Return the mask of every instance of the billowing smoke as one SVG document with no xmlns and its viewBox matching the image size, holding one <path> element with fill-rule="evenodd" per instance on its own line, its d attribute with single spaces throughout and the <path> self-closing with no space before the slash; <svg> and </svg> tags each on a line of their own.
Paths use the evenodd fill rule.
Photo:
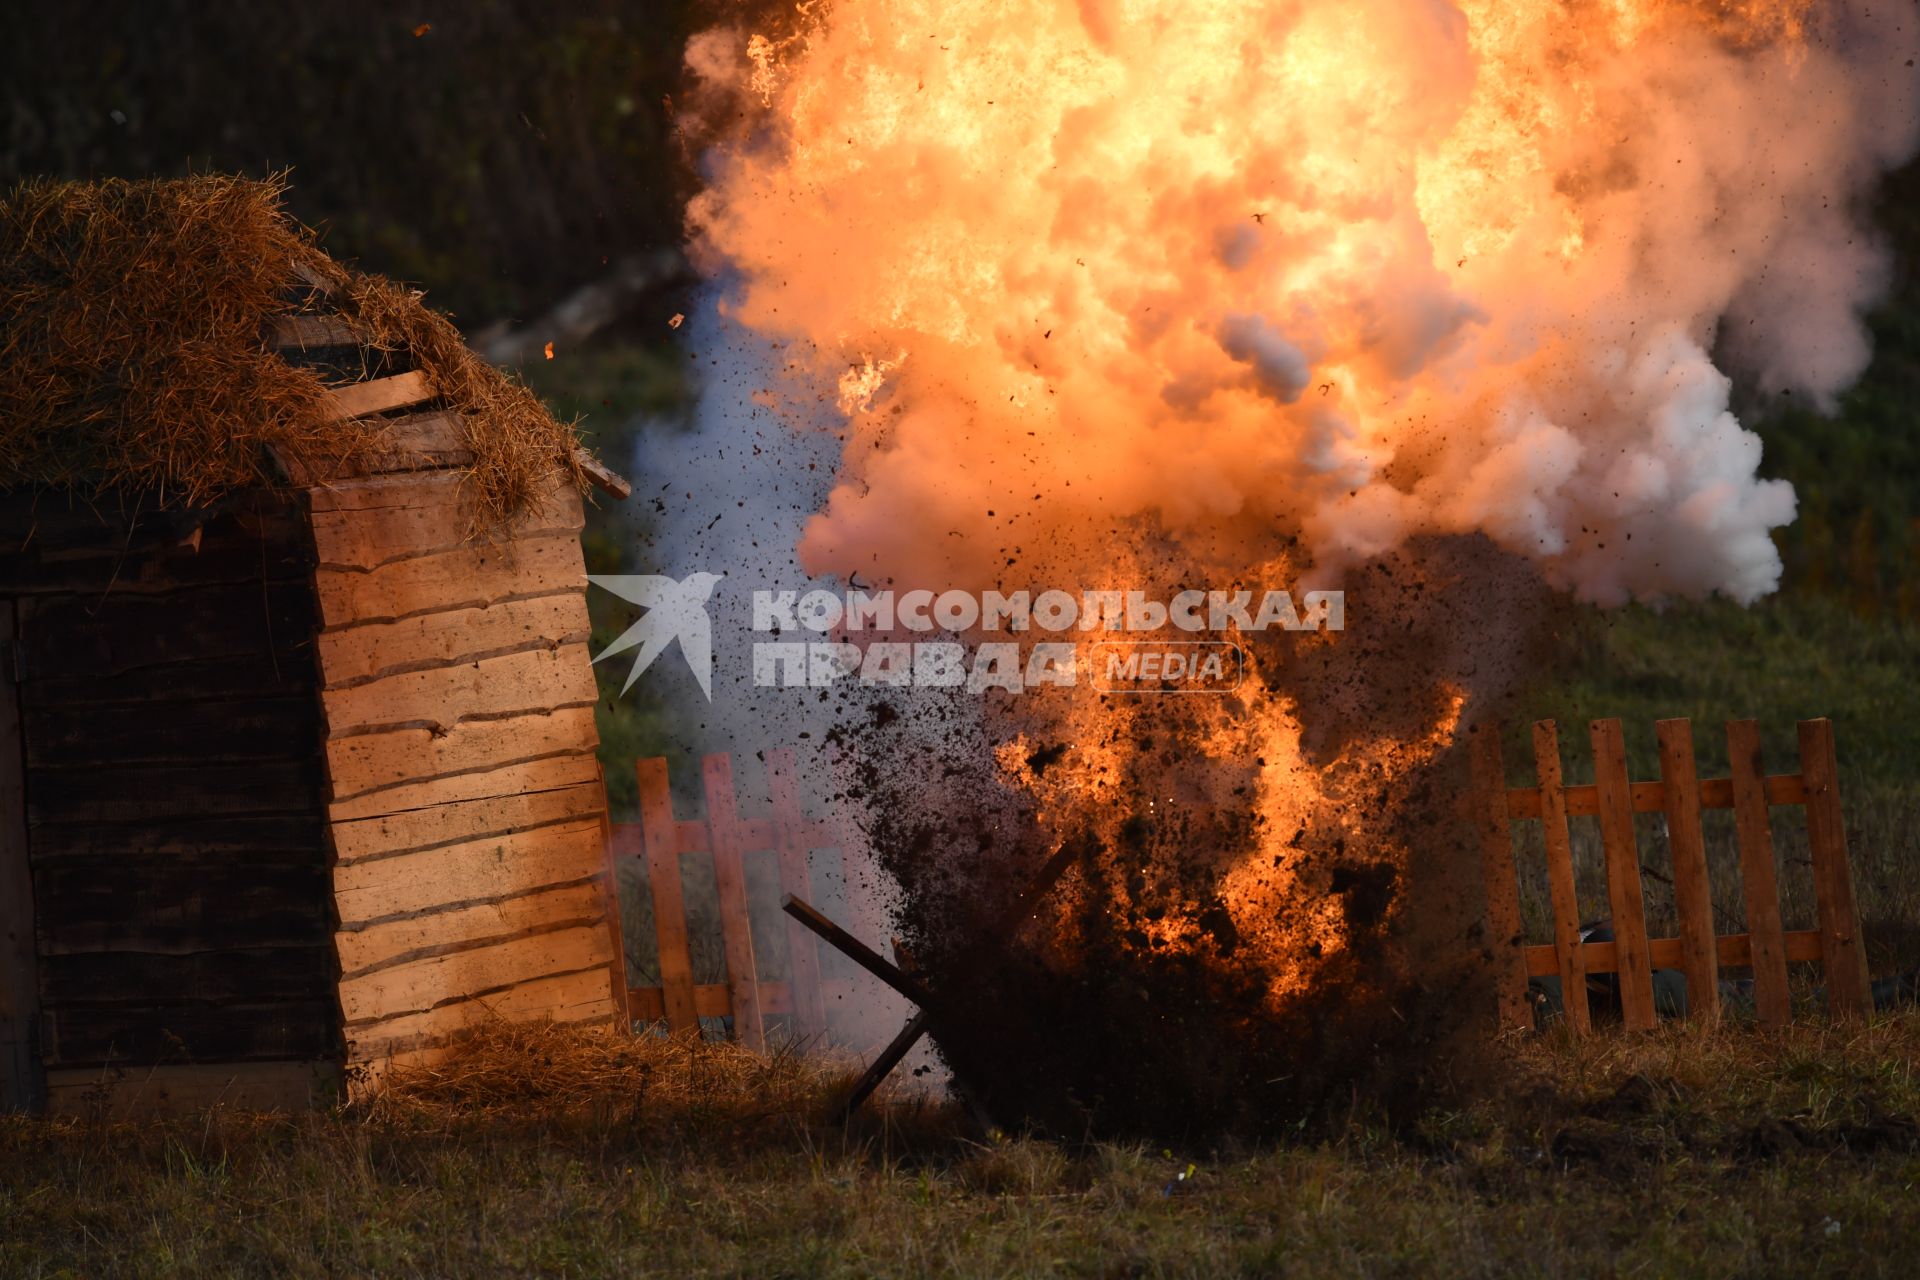
<svg viewBox="0 0 1920 1280">
<path fill-rule="evenodd" d="M 1259 1131 L 1356 1095 L 1417 1100 L 1444 1074 L 1483 989 L 1475 849 L 1455 823 L 1460 736 L 1527 666 L 1547 584 L 1600 604 L 1719 592 L 1746 603 L 1778 586 L 1772 531 L 1794 517 L 1790 486 L 1759 477 L 1760 441 L 1733 418 L 1722 355 L 1774 391 L 1830 402 L 1868 358 L 1858 310 L 1874 298 L 1886 265 L 1856 211 L 1878 175 L 1915 146 L 1914 36 L 1894 9 L 1739 0 L 1285 0 L 810 0 L 776 30 L 712 30 L 690 45 L 694 134 L 709 183 L 688 212 L 698 259 L 716 277 L 725 331 L 764 350 L 749 402 L 702 413 L 714 464 L 739 472 L 741 446 L 833 472 L 824 499 L 792 541 L 748 540 L 762 560 L 859 587 L 1094 590 L 1345 585 L 1344 634 L 1240 634 L 1248 677 L 1229 697 L 1110 697 L 1086 685 L 1003 696 L 871 689 L 838 705 L 836 733 L 856 751 L 877 852 L 901 889 L 896 923 L 943 1000 L 940 1050 L 996 1113 L 1074 1132 Z M 1076 869 L 1038 910 L 1011 898 L 1052 850 L 1073 851 Z"/>
<path fill-rule="evenodd" d="M 1205 0 L 844 0 L 802 6 L 784 36 L 718 29 L 695 40 L 687 56 L 708 103 L 731 122 L 707 150 L 708 186 L 689 211 L 700 259 L 738 274 L 730 318 L 784 345 L 789 367 L 772 393 L 805 417 L 835 401 L 852 419 L 836 488 L 801 542 L 803 564 L 817 572 L 968 583 L 1084 557 L 1093 532 L 1144 516 L 1198 544 L 1255 530 L 1300 534 L 1316 563 L 1337 570 L 1425 535 L 1480 532 L 1591 602 L 1721 593 L 1748 602 L 1776 587 L 1781 568 L 1769 534 L 1795 514 L 1790 487 L 1758 478 L 1759 440 L 1734 420 L 1713 351 L 1735 358 L 1767 388 L 1829 402 L 1868 359 L 1858 312 L 1884 280 L 1883 254 L 1856 214 L 1874 179 L 1915 147 L 1914 16 L 1901 5 L 1551 0 L 1315 0 L 1221 5 Z"/>
</svg>

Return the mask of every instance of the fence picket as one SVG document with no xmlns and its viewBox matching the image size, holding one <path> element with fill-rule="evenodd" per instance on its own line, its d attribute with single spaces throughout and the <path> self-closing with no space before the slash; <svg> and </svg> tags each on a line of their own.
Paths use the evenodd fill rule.
<svg viewBox="0 0 1920 1280">
<path fill-rule="evenodd" d="M 1554 915 L 1554 948 L 1559 965 L 1565 1021 L 1575 1034 L 1585 1035 L 1590 1027 L 1585 966 L 1579 937 L 1580 921 L 1562 779 L 1562 770 L 1556 723 L 1545 719 L 1532 727 L 1549 884 Z"/>
<path fill-rule="evenodd" d="M 1504 766 L 1497 726 L 1483 723 L 1473 735 L 1471 757 L 1487 905 L 1488 944 L 1492 952 L 1498 1004 L 1498 1025 L 1503 1030 L 1531 1027 L 1532 1019 L 1526 998 L 1527 978 L 1511 828 L 1507 812 Z"/>
<path fill-rule="evenodd" d="M 1668 836 L 1689 1016 L 1711 1021 L 1721 1014 L 1716 938 L 1711 889 L 1705 850 L 1691 720 L 1667 719 L 1656 722 L 1660 767 L 1665 793 Z"/>
<path fill-rule="evenodd" d="M 809 862 L 811 828 L 803 814 L 794 754 L 789 747 L 765 751 L 781 889 L 810 903 L 813 899 Z M 810 931 L 789 916 L 785 924 L 794 1017 L 797 1031 L 804 1037 L 816 1037 L 826 1030 L 826 1018 L 820 983 L 820 962 L 817 939 Z"/>
<path fill-rule="evenodd" d="M 1802 772 L 1807 784 L 1806 806 L 1829 1010 L 1839 1016 L 1859 1016 L 1872 1008 L 1866 959 L 1859 933 L 1857 904 L 1851 876 L 1838 785 L 1837 756 L 1830 722 L 1824 718 L 1799 722 L 1798 733 Z"/>
<path fill-rule="evenodd" d="M 1727 722 L 1726 731 L 1748 935 L 1750 939 L 1757 1019 L 1764 1028 L 1784 1027 L 1791 1015 L 1791 998 L 1768 805 L 1764 788 L 1759 725 L 1753 720 Z"/>
<path fill-rule="evenodd" d="M 704 756 L 702 767 L 709 830 L 735 1034 L 742 1045 L 756 1052 L 764 1051 L 765 1039 L 744 869 L 744 845 L 732 774 L 731 757 L 723 752 Z"/>
<path fill-rule="evenodd" d="M 1591 721 L 1590 728 L 1612 924 L 1618 960 L 1618 986 L 1624 1024 L 1631 1030 L 1650 1030 L 1658 1024 L 1654 1003 L 1638 854 L 1621 722 L 1617 719 Z"/>
<path fill-rule="evenodd" d="M 669 1029 L 677 1033 L 698 1026 L 679 860 L 680 850 L 679 830 L 673 812 L 667 764 L 664 758 L 636 760 L 636 767 L 644 852 L 653 904 L 664 1010 Z"/>
</svg>

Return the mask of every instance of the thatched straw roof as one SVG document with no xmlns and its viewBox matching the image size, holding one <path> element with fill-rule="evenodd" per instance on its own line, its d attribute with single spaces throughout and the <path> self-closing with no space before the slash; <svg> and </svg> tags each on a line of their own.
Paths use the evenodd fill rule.
<svg viewBox="0 0 1920 1280">
<path fill-rule="evenodd" d="M 285 459 L 298 459 L 319 474 L 344 474 L 385 447 L 379 421 L 342 418 L 329 391 L 329 370 L 281 358 L 265 339 L 271 326 L 303 311 L 337 316 L 352 328 L 365 358 L 425 374 L 436 398 L 457 415 L 473 458 L 470 492 L 480 525 L 496 523 L 537 499 L 560 475 L 580 484 L 583 476 L 573 427 L 556 421 L 526 387 L 472 355 L 449 320 L 425 307 L 420 294 L 334 262 L 281 206 L 284 182 L 201 177 L 168 181 L 28 182 L 0 198 L 0 489 L 37 485 L 151 495 L 170 505 L 199 505 L 237 488 L 286 485 Z"/>
</svg>

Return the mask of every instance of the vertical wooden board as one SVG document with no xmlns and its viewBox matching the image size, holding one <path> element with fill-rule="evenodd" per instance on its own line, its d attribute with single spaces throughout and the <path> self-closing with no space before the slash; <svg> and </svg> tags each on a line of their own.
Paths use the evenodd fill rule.
<svg viewBox="0 0 1920 1280">
<path fill-rule="evenodd" d="M 783 892 L 811 903 L 813 898 L 809 868 L 809 824 L 804 820 L 793 749 L 780 747 L 766 752 L 779 878 Z M 785 924 L 795 1022 L 801 1035 L 814 1038 L 825 1031 L 825 1008 L 820 986 L 820 966 L 816 935 L 789 916 Z"/>
<path fill-rule="evenodd" d="M 1507 812 L 1504 768 L 1497 725 L 1483 722 L 1472 735 L 1471 759 L 1476 820 L 1479 830 L 1487 905 L 1487 926 L 1496 986 L 1498 1027 L 1503 1030 L 1526 1028 L 1533 1024 L 1527 1001 L 1527 978 L 1511 827 Z"/>
<path fill-rule="evenodd" d="M 36 1110 L 44 1103 L 44 1081 L 35 1033 L 38 1022 L 37 975 L 33 890 L 28 853 L 19 690 L 14 678 L 14 650 L 18 640 L 16 604 L 10 600 L 0 601 L 0 1110 Z"/>
<path fill-rule="evenodd" d="M 1609 899 L 1618 960 L 1617 974 L 1624 1024 L 1630 1030 L 1650 1030 L 1658 1023 L 1653 1000 L 1651 968 L 1629 781 L 1621 722 L 1617 718 L 1590 722 L 1590 738 L 1594 755 L 1599 821 L 1604 845 Z"/>
<path fill-rule="evenodd" d="M 871 848 L 854 814 L 858 783 L 853 760 L 846 752 L 835 752 L 831 758 L 835 795 L 828 824 L 834 833 L 834 841 L 840 848 L 844 889 L 848 912 L 848 931 L 871 944 L 882 938 L 886 932 L 880 901 L 882 873 L 873 857 Z"/>
<path fill-rule="evenodd" d="M 629 989 L 626 955 L 620 908 L 618 867 L 614 851 L 612 823 L 608 814 L 603 810 L 600 823 L 604 873 L 600 888 L 602 905 L 610 936 L 612 956 L 609 966 L 610 996 L 614 1006 L 619 1030 L 624 1033 L 631 1031 L 627 993 Z M 601 768 L 599 786 L 604 793 L 605 787 L 604 768 Z"/>
<path fill-rule="evenodd" d="M 1533 741 L 1539 787 L 1547 869 L 1554 916 L 1554 945 L 1562 987 L 1564 1017 L 1575 1034 L 1585 1034 L 1590 1026 L 1584 958 L 1581 951 L 1579 909 L 1573 869 L 1556 723 L 1547 719 L 1533 725 Z"/>
<path fill-rule="evenodd" d="M 1824 718 L 1799 722 L 1798 731 L 1802 772 L 1807 792 L 1806 807 L 1829 1009 L 1836 1016 L 1857 1016 L 1872 1010 L 1869 977 L 1849 861 L 1838 780 L 1837 754 L 1830 720 Z"/>
<path fill-rule="evenodd" d="M 754 956 L 743 860 L 744 851 L 729 755 L 717 752 L 703 757 L 703 777 L 713 861 L 736 1036 L 745 1047 L 758 1053 L 765 1050 L 764 1028 Z"/>
<path fill-rule="evenodd" d="M 1774 851 L 1762 764 L 1760 730 L 1756 721 L 1728 721 L 1726 731 L 1731 772 L 1731 784 L 1755 990 L 1757 1018 L 1764 1028 L 1784 1027 L 1791 1016 L 1791 997 Z"/>
<path fill-rule="evenodd" d="M 665 758 L 638 759 L 636 766 L 644 848 L 653 905 L 666 1020 L 671 1032 L 684 1031 L 698 1027 L 679 861 L 679 833 L 673 813 L 667 765 Z"/>
<path fill-rule="evenodd" d="M 1720 1015 L 1719 978 L 1711 890 L 1704 845 L 1699 790 L 1690 720 L 1669 719 L 1656 722 L 1656 727 L 1676 905 L 1690 1017 L 1717 1020 Z"/>
</svg>

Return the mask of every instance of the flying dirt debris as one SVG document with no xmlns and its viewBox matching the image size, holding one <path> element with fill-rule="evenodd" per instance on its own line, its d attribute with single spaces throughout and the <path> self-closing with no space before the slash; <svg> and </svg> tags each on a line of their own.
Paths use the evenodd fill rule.
<svg viewBox="0 0 1920 1280">
<path fill-rule="evenodd" d="M 1479 975 L 1436 958 L 1467 951 L 1469 852 L 1448 807 L 1459 786 L 1457 742 L 1528 666 L 1556 590 L 1600 605 L 1718 593 L 1748 603 L 1776 589 L 1782 568 L 1770 534 L 1794 517 L 1792 488 L 1758 474 L 1759 440 L 1733 417 L 1721 349 L 1779 386 L 1827 403 L 1861 371 L 1869 350 L 1857 313 L 1885 285 L 1885 257 L 1847 212 L 1879 172 L 1914 149 L 1913 83 L 1888 61 L 1898 17 L 1864 6 L 1621 4 L 1569 17 L 1560 4 L 1205 4 L 1163 0 L 1121 22 L 1103 4 L 946 5 L 936 39 L 895 0 L 800 9 L 782 31 L 711 30 L 688 47 L 695 85 L 676 118 L 705 154 L 709 184 L 689 205 L 692 261 L 721 284 L 727 322 L 780 353 L 780 375 L 757 406 L 845 441 L 834 486 L 798 540 L 801 569 L 909 589 L 1077 582 L 1093 589 L 1339 584 L 1352 602 L 1345 632 L 1250 641 L 1245 684 L 1222 698 L 1120 698 L 1081 688 L 966 704 L 907 698 L 885 725 L 846 724 L 845 746 L 863 749 L 876 842 L 903 891 L 903 936 L 944 1004 L 940 1048 L 995 1109 L 1061 1133 L 1259 1131 L 1361 1090 L 1410 1100 L 1456 1063 L 1454 1010 L 1477 1006 Z M 1016 945 L 983 957 L 971 943 L 1053 850 L 1081 843 L 1094 852 Z M 1043 770 L 1025 763 L 1060 742 L 1071 748 Z"/>
</svg>

